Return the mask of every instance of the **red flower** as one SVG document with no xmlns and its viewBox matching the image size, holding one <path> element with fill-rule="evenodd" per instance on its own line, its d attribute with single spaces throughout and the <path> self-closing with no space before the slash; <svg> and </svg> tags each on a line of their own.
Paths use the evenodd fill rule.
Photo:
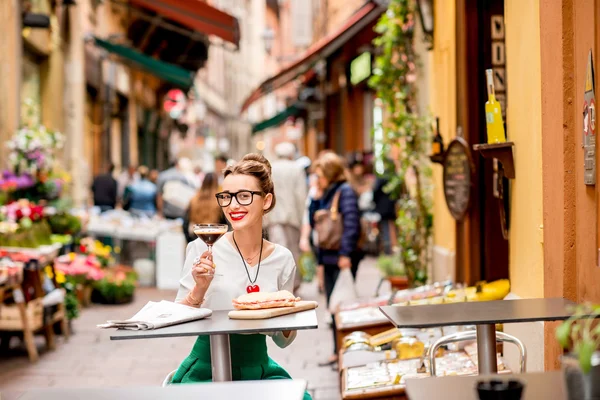
<svg viewBox="0 0 600 400">
<path fill-rule="evenodd" d="M 87 249 L 85 245 L 81 244 L 79 248 L 80 252 L 83 253 L 87 253 Z"/>
</svg>

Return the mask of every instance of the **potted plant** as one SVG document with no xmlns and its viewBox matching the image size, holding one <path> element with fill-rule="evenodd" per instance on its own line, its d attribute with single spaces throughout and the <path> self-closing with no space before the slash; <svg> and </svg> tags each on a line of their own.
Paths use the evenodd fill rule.
<svg viewBox="0 0 600 400">
<path fill-rule="evenodd" d="M 405 269 L 398 255 L 382 255 L 378 257 L 376 264 L 382 274 L 390 283 L 393 289 L 400 290 L 408 288 L 409 284 Z"/>
<path fill-rule="evenodd" d="M 569 400 L 585 400 L 600 399 L 600 326 L 593 321 L 600 315 L 600 305 L 583 304 L 576 307 L 572 316 L 558 327 L 555 333 L 561 347 L 569 352 L 561 357 L 561 363 L 566 385 Z"/>
<path fill-rule="evenodd" d="M 92 294 L 92 301 L 96 303 L 105 304 L 123 304 L 130 303 L 133 299 L 134 294 L 137 283 L 137 275 L 133 268 L 117 266 L 105 270 L 105 274 L 103 278 L 93 283 L 94 290 Z"/>
</svg>

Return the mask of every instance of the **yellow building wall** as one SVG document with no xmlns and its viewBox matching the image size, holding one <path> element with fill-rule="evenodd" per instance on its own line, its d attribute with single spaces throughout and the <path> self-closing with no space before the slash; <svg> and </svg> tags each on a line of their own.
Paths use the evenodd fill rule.
<svg viewBox="0 0 600 400">
<path fill-rule="evenodd" d="M 431 69 L 429 91 L 429 96 L 431 103 L 431 111 L 434 117 L 440 117 L 440 129 L 446 145 L 456 136 L 456 47 L 455 20 L 456 6 L 454 1 L 435 1 L 434 47 L 429 56 L 429 64 Z M 456 246 L 456 225 L 447 208 L 443 192 L 442 173 L 442 165 L 433 163 L 434 201 L 434 244 L 454 253 Z"/>
<path fill-rule="evenodd" d="M 541 121 L 541 76 L 540 43 L 539 0 L 505 0 L 505 8 L 507 99 L 507 137 L 515 143 L 514 152 L 516 179 L 511 180 L 510 253 L 510 269 L 511 291 L 523 298 L 543 297 L 544 272 L 543 241 L 542 150 Z"/>
</svg>

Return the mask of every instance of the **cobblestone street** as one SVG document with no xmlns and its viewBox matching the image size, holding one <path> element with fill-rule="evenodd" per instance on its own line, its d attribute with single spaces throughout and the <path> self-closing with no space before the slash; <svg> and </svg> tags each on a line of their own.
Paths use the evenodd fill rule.
<svg viewBox="0 0 600 400">
<path fill-rule="evenodd" d="M 55 387 L 78 387 L 159 386 L 167 374 L 178 366 L 180 362 L 189 353 L 195 338 L 157 339 L 130 341 L 109 341 L 109 330 L 96 329 L 96 324 L 111 319 L 130 318 L 149 300 L 174 299 L 175 292 L 141 287 L 136 293 L 135 302 L 124 306 L 105 306 L 95 305 L 82 311 L 80 316 L 73 324 L 74 335 L 66 342 L 59 337 L 56 351 L 45 351 L 43 336 L 36 337 L 41 359 L 33 364 L 28 361 L 25 350 L 17 338 L 13 338 L 10 352 L 0 356 L 0 388 L 9 391 L 19 391 L 36 388 Z M 330 329 L 326 322 L 327 315 L 324 305 L 324 296 L 318 294 L 316 282 L 302 285 L 299 294 L 303 299 L 319 301 L 319 330 L 300 331 L 297 338 L 291 346 L 283 350 L 270 343 L 270 356 L 284 367 L 295 378 L 306 379 L 309 383 L 309 390 L 315 400 L 332 400 L 340 398 L 337 373 L 328 367 L 318 367 L 317 363 L 328 356 L 332 348 L 332 337 Z M 379 280 L 379 273 L 375 268 L 373 259 L 367 258 L 362 263 L 358 271 L 357 285 L 360 295 L 373 295 Z"/>
</svg>

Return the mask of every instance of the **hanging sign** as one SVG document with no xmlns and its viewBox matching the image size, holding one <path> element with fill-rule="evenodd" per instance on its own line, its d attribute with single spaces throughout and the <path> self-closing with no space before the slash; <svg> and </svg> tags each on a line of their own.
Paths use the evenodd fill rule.
<svg viewBox="0 0 600 400">
<path fill-rule="evenodd" d="M 583 109 L 582 145 L 584 152 L 584 181 L 585 185 L 596 185 L 596 111 L 594 87 L 594 73 L 592 51 L 589 52 L 585 83 Z"/>
<path fill-rule="evenodd" d="M 448 146 L 443 163 L 443 183 L 445 199 L 449 210 L 453 218 L 459 221 L 463 219 L 467 212 L 471 201 L 471 191 L 473 179 L 474 167 L 471 154 L 468 143 L 462 137 L 456 137 Z"/>
<path fill-rule="evenodd" d="M 166 97 L 163 103 L 163 107 L 165 111 L 169 113 L 170 117 L 173 119 L 178 119 L 182 114 L 185 109 L 186 105 L 186 96 L 181 90 L 177 89 L 170 89 L 167 93 Z"/>
</svg>

